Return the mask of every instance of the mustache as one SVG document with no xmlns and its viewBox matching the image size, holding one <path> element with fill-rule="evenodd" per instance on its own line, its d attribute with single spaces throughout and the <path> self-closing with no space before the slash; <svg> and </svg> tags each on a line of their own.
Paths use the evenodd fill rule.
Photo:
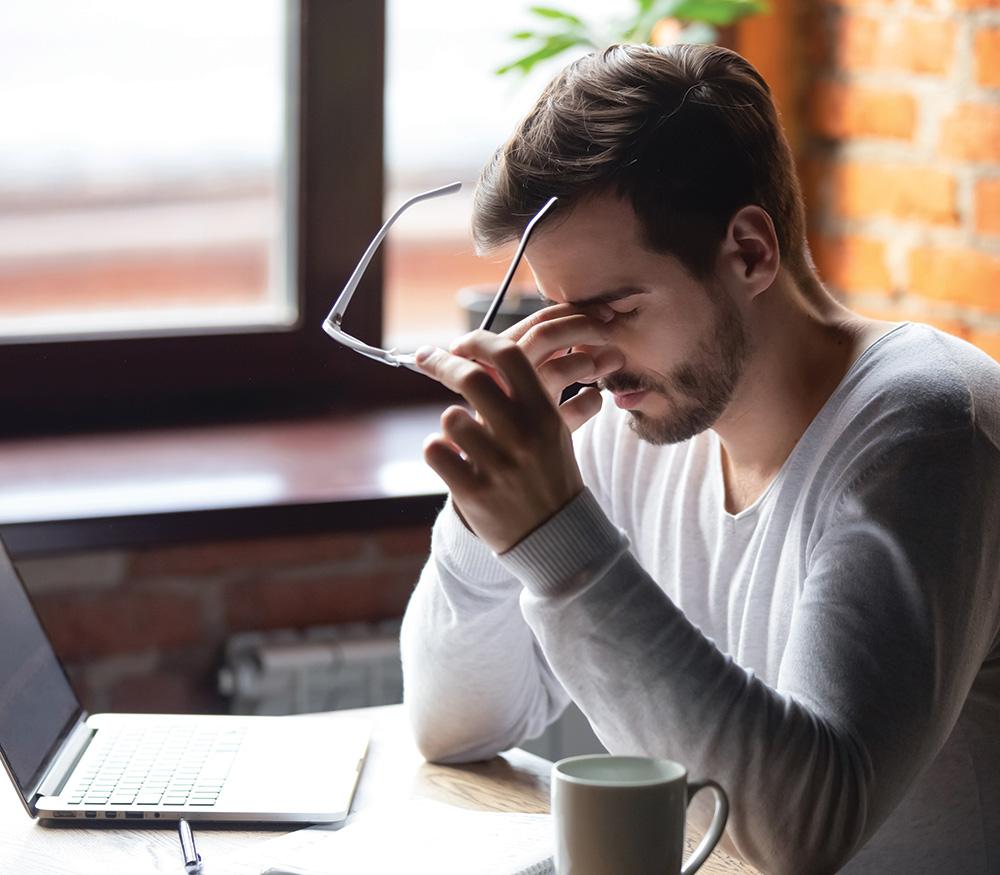
<svg viewBox="0 0 1000 875">
<path fill-rule="evenodd" d="M 597 384 L 600 389 L 620 394 L 641 391 L 655 390 L 656 388 L 651 382 L 639 376 L 620 372 L 616 372 L 598 381 Z"/>
</svg>

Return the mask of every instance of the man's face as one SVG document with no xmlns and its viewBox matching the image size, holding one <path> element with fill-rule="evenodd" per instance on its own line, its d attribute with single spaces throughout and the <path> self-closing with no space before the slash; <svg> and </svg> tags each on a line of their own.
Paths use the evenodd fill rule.
<svg viewBox="0 0 1000 875">
<path fill-rule="evenodd" d="M 526 254 L 541 294 L 553 302 L 575 304 L 586 310 L 604 302 L 613 312 L 608 343 L 621 351 L 625 358 L 624 367 L 600 381 L 600 386 L 614 394 L 616 404 L 629 411 L 633 430 L 643 439 L 658 445 L 683 441 L 711 427 L 728 406 L 745 367 L 749 346 L 743 316 L 721 282 L 694 280 L 675 257 L 653 252 L 643 245 L 639 221 L 630 203 L 606 194 L 577 205 L 569 215 L 548 228 L 540 227 Z"/>
</svg>

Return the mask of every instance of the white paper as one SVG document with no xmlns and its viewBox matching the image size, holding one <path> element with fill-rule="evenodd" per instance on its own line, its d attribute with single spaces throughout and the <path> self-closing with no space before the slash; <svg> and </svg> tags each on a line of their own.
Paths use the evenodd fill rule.
<svg viewBox="0 0 1000 875">
<path fill-rule="evenodd" d="M 271 868 L 281 872 L 302 872 L 311 875 L 352 875 L 356 873 L 405 873 L 412 875 L 542 875 L 552 872 L 553 835 L 550 815 L 472 811 L 429 800 L 417 799 L 368 809 L 338 831 L 318 828 L 305 829 L 270 840 L 257 847 L 253 859 L 232 858 L 224 871 L 233 875 L 256 875 Z"/>
</svg>

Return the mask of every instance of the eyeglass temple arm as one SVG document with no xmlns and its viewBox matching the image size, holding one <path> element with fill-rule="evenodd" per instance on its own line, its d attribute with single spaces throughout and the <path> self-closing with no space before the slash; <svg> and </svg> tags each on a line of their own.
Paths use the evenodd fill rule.
<svg viewBox="0 0 1000 875">
<path fill-rule="evenodd" d="M 557 201 L 558 197 L 551 197 L 528 223 L 521 237 L 519 244 L 504 278 L 493 301 L 480 326 L 480 330 L 490 330 L 518 267 L 532 232 L 537 224 L 550 210 Z"/>
<path fill-rule="evenodd" d="M 413 196 L 396 209 L 372 240 L 336 301 L 328 316 L 326 321 L 339 325 L 365 271 L 378 248 L 393 224 L 409 207 L 421 201 L 456 192 L 462 187 L 462 182 L 456 182 Z"/>
</svg>

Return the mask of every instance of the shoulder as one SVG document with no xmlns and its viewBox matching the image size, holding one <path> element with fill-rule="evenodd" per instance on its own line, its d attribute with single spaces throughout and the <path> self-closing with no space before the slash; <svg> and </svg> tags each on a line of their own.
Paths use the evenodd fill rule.
<svg viewBox="0 0 1000 875">
<path fill-rule="evenodd" d="M 866 496 L 869 501 L 903 500 L 912 506 L 913 502 L 943 501 L 945 495 L 977 491 L 976 483 L 1000 483 L 1000 365 L 967 342 L 921 323 L 906 323 L 879 339 L 857 361 L 818 419 L 812 447 L 813 499 L 828 510 L 841 505 L 844 498 Z"/>
<path fill-rule="evenodd" d="M 921 323 L 905 323 L 883 336 L 865 351 L 852 368 L 838 392 L 837 416 L 847 430 L 876 433 L 887 439 L 906 440 L 913 437 L 974 429 L 986 429 L 989 437 L 997 438 L 1000 418 L 1000 365 L 980 350 L 963 340 Z"/>
</svg>

